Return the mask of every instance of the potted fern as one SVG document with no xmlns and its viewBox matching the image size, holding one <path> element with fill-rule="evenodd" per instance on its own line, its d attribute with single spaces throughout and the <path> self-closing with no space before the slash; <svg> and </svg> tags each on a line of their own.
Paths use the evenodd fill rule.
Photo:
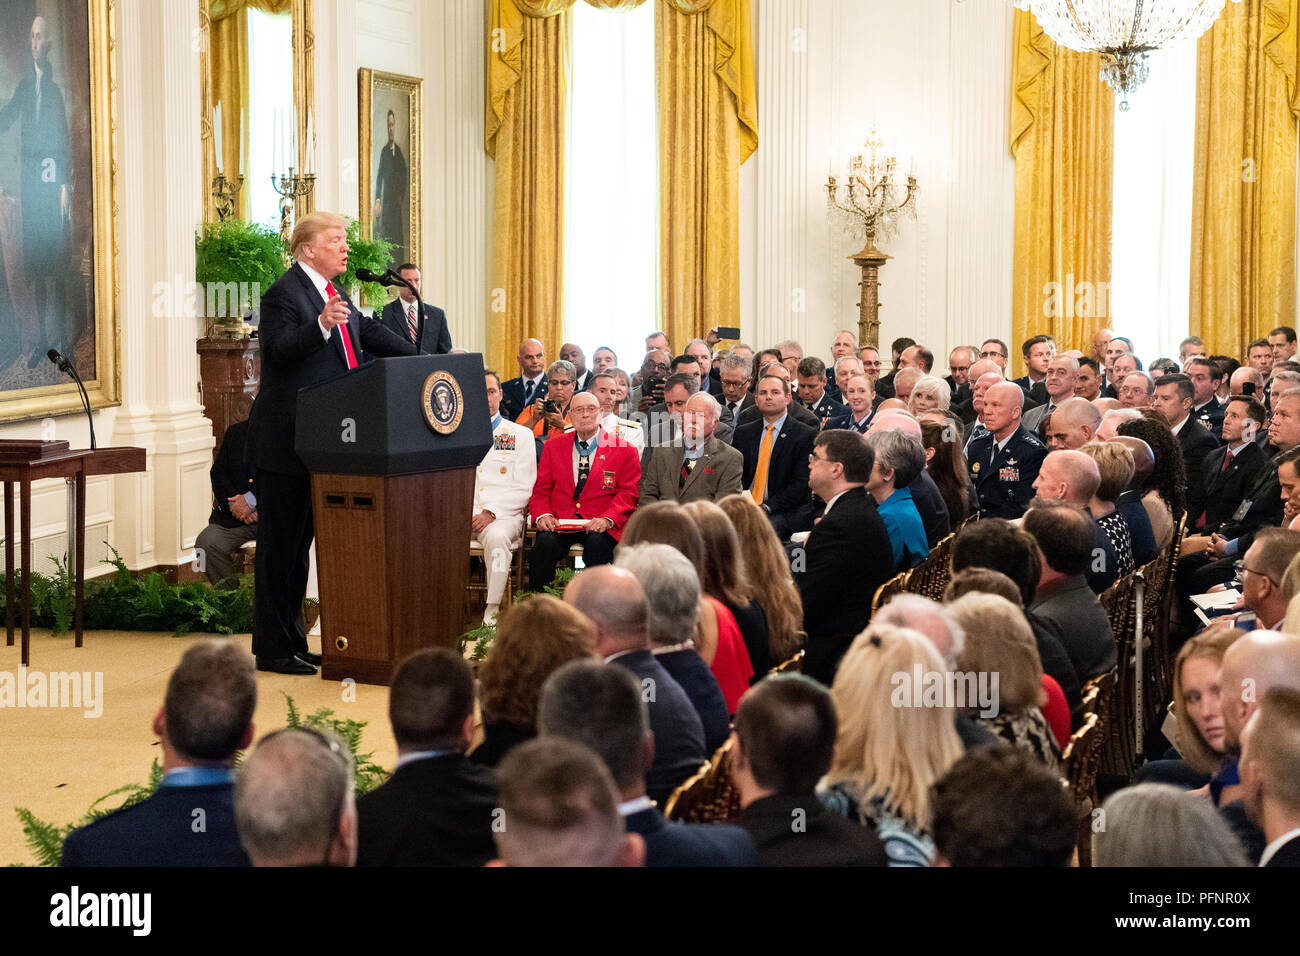
<svg viewBox="0 0 1300 956">
<path fill-rule="evenodd" d="M 391 255 L 393 244 L 378 236 L 362 237 L 360 221 L 349 219 L 346 235 L 348 247 L 348 270 L 340 281 L 344 287 L 353 290 L 358 306 L 364 305 L 375 309 L 382 308 L 387 299 L 387 289 L 379 283 L 360 283 L 355 274 L 360 267 L 381 274 L 393 265 Z"/>
<path fill-rule="evenodd" d="M 259 308 L 261 295 L 285 272 L 284 249 L 279 235 L 266 227 L 242 220 L 204 223 L 197 233 L 195 244 L 196 309 L 209 320 L 209 336 L 245 337 L 249 332 L 243 321 L 244 310 Z"/>
</svg>

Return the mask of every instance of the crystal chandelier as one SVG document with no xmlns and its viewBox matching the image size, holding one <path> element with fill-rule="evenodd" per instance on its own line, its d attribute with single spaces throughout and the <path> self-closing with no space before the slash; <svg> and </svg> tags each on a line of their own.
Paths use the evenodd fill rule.
<svg viewBox="0 0 1300 956">
<path fill-rule="evenodd" d="M 1014 0 L 1016 8 L 1031 11 L 1045 32 L 1059 45 L 1075 51 L 1101 53 L 1103 67 L 1099 76 L 1121 96 L 1120 109 L 1128 109 L 1127 96 L 1146 81 L 1149 74 L 1148 53 L 1172 43 L 1197 39 L 1210 28 L 1221 12 L 1227 0 Z"/>
</svg>

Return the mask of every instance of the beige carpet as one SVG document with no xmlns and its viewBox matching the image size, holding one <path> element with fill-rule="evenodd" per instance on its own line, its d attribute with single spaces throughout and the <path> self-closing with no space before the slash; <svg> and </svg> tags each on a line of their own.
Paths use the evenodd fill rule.
<svg viewBox="0 0 1300 956">
<path fill-rule="evenodd" d="M 124 784 L 146 782 L 151 761 L 162 756 L 150 726 L 164 695 L 167 679 L 183 652 L 201 634 L 177 638 L 165 633 L 87 631 L 84 648 L 74 649 L 71 635 L 53 638 L 48 631 L 32 631 L 31 672 L 97 672 L 102 674 L 102 714 L 95 718 L 86 717 L 83 708 L 0 708 L 0 865 L 33 862 L 13 807 L 27 807 L 41 820 L 62 826 L 79 819 L 95 799 Z M 368 722 L 362 737 L 362 751 L 373 751 L 375 763 L 391 769 L 397 754 L 387 723 L 387 687 L 355 685 L 355 700 L 345 700 L 343 685 L 314 678 L 258 673 L 259 700 L 254 722 L 257 736 L 286 724 L 286 693 L 291 695 L 301 715 L 326 707 L 338 716 Z M 0 675 L 17 675 L 20 658 L 17 637 L 13 648 L 0 644 Z M 250 635 L 231 638 L 248 649 Z M 319 650 L 318 639 L 311 638 L 313 650 Z"/>
</svg>

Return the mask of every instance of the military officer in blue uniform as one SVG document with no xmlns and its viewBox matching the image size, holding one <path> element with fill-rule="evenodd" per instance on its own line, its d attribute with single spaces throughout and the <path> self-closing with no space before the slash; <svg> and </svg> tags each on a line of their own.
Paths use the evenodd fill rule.
<svg viewBox="0 0 1300 956">
<path fill-rule="evenodd" d="M 1189 416 L 1212 434 L 1221 446 L 1224 442 L 1222 432 L 1225 406 L 1218 402 L 1217 392 L 1222 380 L 1222 372 L 1216 363 L 1209 359 L 1197 356 L 1189 360 L 1184 372 L 1192 382 L 1194 389 L 1193 405 Z"/>
<path fill-rule="evenodd" d="M 997 517 L 1013 520 L 1022 517 L 1034 495 L 1033 484 L 1048 450 L 1044 443 L 1020 425 L 1025 392 L 1012 382 L 1001 382 L 987 389 L 980 418 L 987 432 L 972 438 L 968 451 L 968 469 L 979 498 L 979 507 L 983 517 Z"/>
</svg>

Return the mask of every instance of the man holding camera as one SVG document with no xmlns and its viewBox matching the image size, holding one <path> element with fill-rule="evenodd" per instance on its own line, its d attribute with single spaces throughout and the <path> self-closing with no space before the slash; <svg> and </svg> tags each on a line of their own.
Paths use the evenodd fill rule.
<svg viewBox="0 0 1300 956">
<path fill-rule="evenodd" d="M 546 391 L 519 414 L 515 423 L 531 430 L 536 437 L 544 441 L 559 434 L 563 434 L 570 425 L 569 412 L 576 388 L 577 372 L 573 363 L 559 359 L 548 367 L 546 377 Z"/>
</svg>

